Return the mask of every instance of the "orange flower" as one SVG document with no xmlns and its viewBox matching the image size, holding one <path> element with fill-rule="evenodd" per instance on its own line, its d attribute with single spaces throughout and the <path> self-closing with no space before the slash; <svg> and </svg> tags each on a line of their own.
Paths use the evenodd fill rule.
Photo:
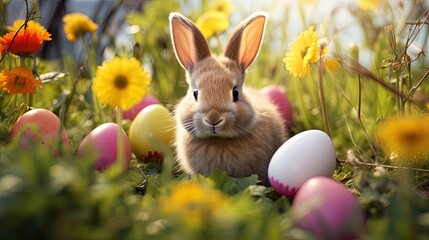
<svg viewBox="0 0 429 240">
<path fill-rule="evenodd" d="M 36 88 L 42 88 L 41 80 L 36 80 L 31 70 L 25 67 L 16 67 L 11 70 L 3 69 L 3 71 L 0 75 L 0 85 L 6 92 L 10 94 L 21 93 L 27 93 L 34 94 Z"/>
<path fill-rule="evenodd" d="M 33 29 L 28 28 L 26 29 L 21 29 L 18 33 L 14 39 L 16 32 L 10 32 L 5 34 L 4 36 L 0 37 L 0 52 L 2 56 L 5 53 L 11 44 L 9 51 L 13 54 L 21 56 L 25 56 L 33 54 L 39 50 L 43 42 L 44 38 L 40 35 L 38 31 Z"/>
<path fill-rule="evenodd" d="M 27 29 L 32 29 L 38 32 L 40 38 L 41 38 L 46 41 L 48 41 L 52 40 L 51 35 L 42 25 L 35 21 L 31 20 L 27 22 Z M 21 20 L 16 20 L 14 21 L 12 26 L 8 26 L 8 30 L 11 32 L 16 32 L 20 27 L 24 25 L 25 21 L 26 20 L 19 19 Z M 24 30 L 24 27 L 20 29 Z"/>
</svg>

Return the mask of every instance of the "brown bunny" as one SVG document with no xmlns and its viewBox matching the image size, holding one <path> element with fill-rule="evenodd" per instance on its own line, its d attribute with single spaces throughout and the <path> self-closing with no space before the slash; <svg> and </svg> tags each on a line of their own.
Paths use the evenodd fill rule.
<svg viewBox="0 0 429 240">
<path fill-rule="evenodd" d="M 191 174 L 198 173 L 208 176 L 214 169 L 224 170 L 230 177 L 243 177 L 257 174 L 264 184 L 268 184 L 267 169 L 272 156 L 288 137 L 282 119 L 275 106 L 260 92 L 243 87 L 247 68 L 251 65 L 259 51 L 265 29 L 267 14 L 263 12 L 257 12 L 239 24 L 230 37 L 224 52 L 224 56 L 215 56 L 211 54 L 207 40 L 193 22 L 179 13 L 171 13 L 169 19 L 172 40 L 176 55 L 181 64 L 186 70 L 186 77 L 189 88 L 187 94 L 177 105 L 175 111 L 175 117 L 177 125 L 175 144 L 179 163 L 183 170 Z"/>
</svg>

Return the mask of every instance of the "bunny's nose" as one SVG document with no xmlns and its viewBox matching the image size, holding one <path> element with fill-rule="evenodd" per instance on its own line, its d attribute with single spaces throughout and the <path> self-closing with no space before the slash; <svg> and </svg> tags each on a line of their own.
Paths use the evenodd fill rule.
<svg viewBox="0 0 429 240">
<path fill-rule="evenodd" d="M 204 119 L 205 121 L 206 122 L 214 127 L 218 125 L 223 122 L 223 119 L 219 113 L 219 112 L 213 110 L 209 112 Z"/>
<path fill-rule="evenodd" d="M 209 121 L 211 120 L 205 119 L 206 122 L 214 127 L 215 126 L 219 124 L 224 120 L 222 119 L 220 119 L 214 122 Z"/>
</svg>

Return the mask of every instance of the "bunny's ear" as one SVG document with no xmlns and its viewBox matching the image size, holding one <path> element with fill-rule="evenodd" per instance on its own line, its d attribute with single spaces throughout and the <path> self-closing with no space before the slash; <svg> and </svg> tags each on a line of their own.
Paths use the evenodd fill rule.
<svg viewBox="0 0 429 240">
<path fill-rule="evenodd" d="M 207 41 L 201 32 L 193 22 L 181 14 L 179 13 L 170 13 L 169 19 L 170 23 L 170 29 L 173 46 L 176 56 L 181 64 L 186 70 L 191 71 L 193 67 L 196 62 L 210 56 L 211 54 Z"/>
<path fill-rule="evenodd" d="M 265 30 L 266 25 L 266 21 L 268 17 L 267 13 L 261 11 L 253 14 L 246 19 L 241 22 L 236 28 L 229 39 L 226 47 L 224 53 L 225 56 L 231 59 L 236 61 L 243 66 L 244 69 L 246 69 L 252 64 L 258 53 L 260 48 Z"/>
</svg>

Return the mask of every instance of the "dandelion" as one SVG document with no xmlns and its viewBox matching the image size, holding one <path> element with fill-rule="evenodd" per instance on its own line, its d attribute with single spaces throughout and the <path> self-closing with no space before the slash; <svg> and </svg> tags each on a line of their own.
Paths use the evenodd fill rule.
<svg viewBox="0 0 429 240">
<path fill-rule="evenodd" d="M 289 46 L 290 50 L 286 54 L 283 60 L 286 68 L 293 76 L 302 78 L 306 76 L 310 69 L 310 64 L 318 61 L 320 57 L 324 57 L 327 53 L 328 49 L 324 47 L 322 54 L 319 54 L 319 34 L 315 31 L 313 26 L 312 26 L 306 30 L 299 35 Z"/>
<path fill-rule="evenodd" d="M 222 192 L 194 182 L 185 182 L 176 186 L 168 197 L 161 198 L 160 206 L 163 206 L 163 212 L 168 215 L 172 215 L 183 216 L 189 219 L 202 219 L 206 217 L 214 215 L 223 209 L 227 201 L 227 197 Z"/>
<path fill-rule="evenodd" d="M 382 0 L 358 0 L 358 4 L 361 9 L 365 11 L 374 11 L 381 7 L 382 1 Z"/>
<path fill-rule="evenodd" d="M 38 22 L 31 20 L 27 22 L 27 29 L 32 29 L 38 33 L 40 38 L 46 41 L 48 41 L 52 40 L 51 35 L 45 28 L 45 27 L 38 23 Z M 19 20 L 15 20 L 12 25 L 13 26 L 8 26 L 8 30 L 11 32 L 15 32 L 18 31 L 19 28 L 24 25 L 25 21 L 26 20 L 21 19 Z M 23 28 L 20 29 L 24 30 Z"/>
<path fill-rule="evenodd" d="M 3 71 L 0 75 L 0 85 L 4 91 L 10 94 L 25 93 L 34 94 L 36 88 L 42 88 L 41 80 L 36 80 L 31 70 L 25 67 L 16 67 L 11 70 L 3 69 Z"/>
<path fill-rule="evenodd" d="M 222 32 L 228 29 L 230 24 L 229 21 L 229 16 L 227 13 L 219 11 L 211 10 L 210 10 L 201 15 L 196 21 L 196 25 L 201 31 L 206 39 L 209 39 L 216 35 L 217 33 Z"/>
<path fill-rule="evenodd" d="M 39 30 L 34 29 L 30 28 L 25 29 L 21 29 L 16 35 L 16 32 L 11 32 L 7 33 L 0 38 L 0 52 L 2 56 L 8 49 L 13 54 L 24 57 L 35 53 L 39 50 L 42 44 L 45 39 L 50 38 L 50 33 L 43 34 L 39 32 Z"/>
<path fill-rule="evenodd" d="M 211 4 L 210 9 L 217 11 L 226 13 L 226 14 L 230 15 L 232 11 L 232 5 L 230 1 L 228 0 L 218 0 Z"/>
<path fill-rule="evenodd" d="M 137 104 L 147 95 L 149 86 L 151 82 L 149 75 L 143 68 L 141 64 L 137 59 L 133 58 L 128 59 L 115 57 L 112 61 L 107 61 L 97 68 L 95 76 L 93 80 L 92 88 L 100 103 L 108 105 L 112 107 L 117 107 L 123 110 L 129 109 Z"/>
<path fill-rule="evenodd" d="M 390 157 L 393 162 L 402 165 L 419 165 L 425 162 L 421 160 L 427 160 L 429 153 L 429 116 L 422 117 L 408 116 L 406 117 L 393 117 L 386 120 L 379 125 L 376 130 L 376 137 L 380 146 Z"/>
<path fill-rule="evenodd" d="M 90 33 L 94 34 L 96 30 L 98 27 L 98 25 L 92 21 L 89 17 L 83 14 L 79 13 L 72 13 L 65 15 L 62 19 L 64 23 L 64 31 L 68 40 L 72 42 L 76 41 L 79 36 L 84 34 L 86 33 Z"/>
</svg>

